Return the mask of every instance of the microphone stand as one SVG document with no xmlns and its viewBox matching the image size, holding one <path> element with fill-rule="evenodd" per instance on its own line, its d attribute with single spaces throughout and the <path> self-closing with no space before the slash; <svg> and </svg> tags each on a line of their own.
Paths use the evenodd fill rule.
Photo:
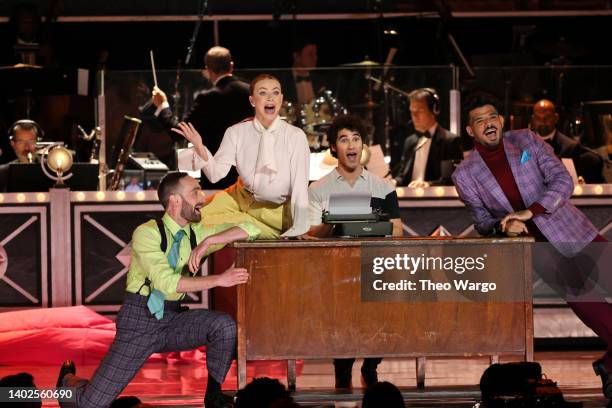
<svg viewBox="0 0 612 408">
<path fill-rule="evenodd" d="M 409 93 L 402 90 L 394 86 L 387 83 L 382 83 L 384 82 L 380 79 L 369 75 L 365 78 L 379 84 L 381 84 L 383 87 L 393 91 L 404 96 L 408 97 Z"/>
<path fill-rule="evenodd" d="M 179 60 L 177 66 L 175 78 L 173 99 L 174 107 L 177 117 L 182 118 L 185 113 L 185 104 L 181 104 L 181 86 L 183 66 L 187 67 L 190 63 L 193 53 L 195 45 L 201 26 L 203 19 L 208 7 L 208 0 L 201 0 L 198 11 L 198 18 L 196 22 L 190 39 L 187 48 L 184 64 Z"/>
<path fill-rule="evenodd" d="M 378 86 L 383 88 L 384 101 L 385 107 L 385 127 L 384 131 L 385 139 L 385 153 L 390 156 L 390 149 L 391 145 L 390 138 L 390 129 L 389 98 L 389 90 L 403 96 L 408 97 L 409 93 L 402 90 L 388 83 L 385 78 L 385 73 L 381 78 L 377 78 L 371 75 L 366 75 L 366 79 L 373 82 Z"/>
<path fill-rule="evenodd" d="M 202 21 L 208 7 L 208 0 L 201 0 L 200 5 L 198 12 L 198 20 L 197 20 L 191 37 L 187 49 L 187 53 L 185 59 L 185 66 L 189 65 L 193 52 L 196 40 L 200 30 Z"/>
</svg>

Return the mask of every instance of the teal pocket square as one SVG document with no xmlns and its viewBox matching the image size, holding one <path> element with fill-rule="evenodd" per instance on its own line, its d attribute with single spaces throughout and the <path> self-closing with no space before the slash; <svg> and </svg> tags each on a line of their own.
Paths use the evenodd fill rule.
<svg viewBox="0 0 612 408">
<path fill-rule="evenodd" d="M 520 162 L 521 165 L 525 164 L 526 162 L 530 160 L 531 156 L 530 156 L 528 151 L 527 150 L 523 150 L 521 155 Z"/>
</svg>

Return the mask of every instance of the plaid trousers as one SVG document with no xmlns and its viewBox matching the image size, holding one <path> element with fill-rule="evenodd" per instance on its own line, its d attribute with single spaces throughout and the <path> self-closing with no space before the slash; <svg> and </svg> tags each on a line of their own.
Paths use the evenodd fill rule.
<svg viewBox="0 0 612 408">
<path fill-rule="evenodd" d="M 158 352 L 183 351 L 206 345 L 206 359 L 208 374 L 218 382 L 223 383 L 235 354 L 236 338 L 236 324 L 230 316 L 210 310 L 195 310 L 181 311 L 179 302 L 165 301 L 164 319 L 158 320 L 150 314 L 146 304 L 147 297 L 128 292 L 116 320 L 117 333 L 109 350 L 90 381 L 71 375 L 65 376 L 64 387 L 76 387 L 76 406 L 80 408 L 107 408 L 129 383 L 151 354 Z M 74 404 L 61 404 L 67 407 Z"/>
</svg>

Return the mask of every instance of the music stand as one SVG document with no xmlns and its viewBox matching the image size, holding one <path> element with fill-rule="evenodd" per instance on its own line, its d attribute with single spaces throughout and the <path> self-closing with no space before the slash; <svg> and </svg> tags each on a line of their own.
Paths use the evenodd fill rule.
<svg viewBox="0 0 612 408">
<path fill-rule="evenodd" d="M 8 171 L 7 188 L 7 192 L 41 192 L 48 191 L 56 182 L 48 178 L 43 172 L 39 163 L 10 163 Z M 74 163 L 69 172 L 73 174 L 71 178 L 64 181 L 65 185 L 73 191 L 96 191 L 98 187 L 99 164 L 86 163 Z"/>
</svg>

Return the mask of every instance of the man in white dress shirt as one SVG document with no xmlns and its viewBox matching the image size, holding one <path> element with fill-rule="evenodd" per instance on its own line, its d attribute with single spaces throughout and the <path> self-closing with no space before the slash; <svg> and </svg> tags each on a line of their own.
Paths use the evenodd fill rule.
<svg viewBox="0 0 612 408">
<path fill-rule="evenodd" d="M 306 137 L 302 130 L 283 121 L 279 115 L 283 97 L 279 81 L 273 75 L 261 74 L 251 82 L 249 99 L 255 110 L 255 117 L 228 128 L 214 157 L 204 144 L 200 135 L 191 124 L 181 122 L 173 131 L 185 137 L 194 147 L 185 154 L 190 156 L 193 170 L 201 169 L 207 178 L 213 183 L 225 176 L 232 166 L 236 167 L 239 177 L 238 182 L 226 190 L 214 195 L 207 206 L 203 208 L 203 218 L 209 224 L 250 221 L 262 230 L 261 239 L 302 236 L 309 230 L 308 199 L 309 150 Z"/>
<path fill-rule="evenodd" d="M 442 127 L 438 122 L 441 109 L 439 96 L 433 88 L 421 88 L 412 91 L 409 95 L 411 117 L 415 129 L 415 133 L 407 137 L 404 143 L 400 162 L 395 166 L 393 174 L 394 180 L 398 186 L 407 186 L 411 188 L 424 188 L 433 185 L 452 185 L 451 175 L 455 164 L 462 160 L 463 156 L 460 138 Z"/>
</svg>

